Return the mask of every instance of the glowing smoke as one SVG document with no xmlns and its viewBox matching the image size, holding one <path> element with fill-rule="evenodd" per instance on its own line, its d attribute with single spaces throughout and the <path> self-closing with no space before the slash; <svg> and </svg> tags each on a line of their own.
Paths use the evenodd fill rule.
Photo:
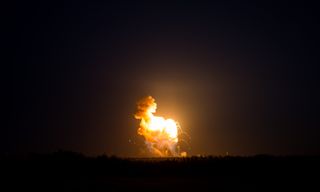
<svg viewBox="0 0 320 192">
<path fill-rule="evenodd" d="M 179 153 L 177 145 L 178 141 L 178 137 L 180 129 L 178 122 L 177 122 L 172 119 L 167 119 L 157 116 L 153 116 L 157 109 L 157 105 L 154 98 L 149 96 L 140 100 L 137 104 L 137 111 L 135 115 L 135 118 L 140 120 L 140 126 L 138 130 L 138 134 L 144 136 L 146 145 L 150 152 L 154 155 L 163 157 L 164 156 L 186 156 L 186 152 Z"/>
</svg>

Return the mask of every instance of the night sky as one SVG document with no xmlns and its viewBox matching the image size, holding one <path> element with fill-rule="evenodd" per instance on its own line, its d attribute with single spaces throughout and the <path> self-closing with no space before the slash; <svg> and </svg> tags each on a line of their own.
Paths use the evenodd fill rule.
<svg viewBox="0 0 320 192">
<path fill-rule="evenodd" d="M 265 1 L 254 2 L 226 1 L 196 2 L 186 1 L 171 2 L 139 1 L 109 1 L 102 3 L 98 1 L 36 2 L 23 1 L 15 4 L 14 9 L 7 19 L 11 26 L 10 44 L 7 48 L 13 50 L 13 55 L 3 71 L 10 99 L 4 102 L 9 104 L 7 125 L 1 127 L 0 140 L 0 154 L 46 153 L 61 150 L 70 150 L 90 155 L 139 156 L 144 147 L 142 137 L 136 134 L 139 123 L 134 117 L 137 101 L 146 95 L 152 95 L 158 104 L 157 114 L 176 119 L 185 131 L 191 136 L 189 154 L 236 155 L 270 154 L 279 155 L 304 154 L 320 154 L 319 97 L 319 55 L 317 10 L 315 5 L 302 1 L 298 3 L 293 2 Z"/>
</svg>

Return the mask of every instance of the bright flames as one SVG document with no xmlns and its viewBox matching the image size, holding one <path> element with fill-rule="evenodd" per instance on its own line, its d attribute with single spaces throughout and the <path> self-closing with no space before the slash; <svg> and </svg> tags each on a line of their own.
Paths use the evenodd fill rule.
<svg viewBox="0 0 320 192">
<path fill-rule="evenodd" d="M 137 103 L 137 111 L 135 115 L 135 119 L 140 119 L 140 126 L 138 130 L 138 134 L 144 136 L 146 145 L 151 153 L 157 156 L 162 156 L 160 157 L 169 156 L 186 156 L 186 152 L 182 152 L 180 155 L 177 149 L 178 137 L 180 128 L 178 123 L 172 119 L 166 119 L 162 117 L 156 116 L 153 114 L 156 112 L 157 106 L 153 97 L 149 96 L 144 98 Z"/>
</svg>

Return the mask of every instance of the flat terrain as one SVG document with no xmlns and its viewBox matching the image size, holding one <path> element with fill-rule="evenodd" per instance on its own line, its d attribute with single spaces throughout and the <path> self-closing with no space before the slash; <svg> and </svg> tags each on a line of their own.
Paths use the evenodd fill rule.
<svg viewBox="0 0 320 192">
<path fill-rule="evenodd" d="M 43 155 L 31 155 L 27 157 L 1 157 L 1 181 L 8 191 L 25 190 L 48 191 L 195 191 L 199 190 L 204 191 L 233 191 L 237 190 L 254 191 L 270 190 L 275 191 L 301 190 L 306 191 L 319 191 L 319 170 L 320 156 L 301 156 L 279 157 L 263 155 L 248 157 L 210 157 L 164 158 L 122 158 L 103 156 L 93 158 L 70 152 L 58 152 L 58 153 Z"/>
</svg>

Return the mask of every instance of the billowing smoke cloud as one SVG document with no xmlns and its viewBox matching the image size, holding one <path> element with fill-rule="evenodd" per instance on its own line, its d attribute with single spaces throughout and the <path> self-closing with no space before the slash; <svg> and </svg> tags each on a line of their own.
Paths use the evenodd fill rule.
<svg viewBox="0 0 320 192">
<path fill-rule="evenodd" d="M 180 128 L 178 123 L 172 119 L 166 119 L 162 117 L 153 115 L 155 114 L 157 107 L 154 97 L 149 96 L 140 100 L 137 104 L 137 111 L 135 115 L 136 119 L 140 120 L 140 126 L 138 129 L 138 134 L 144 136 L 146 145 L 150 152 L 154 155 L 163 157 L 166 156 L 181 156 L 177 149 L 178 137 Z M 182 152 L 181 155 L 184 156 L 186 155 L 186 152 Z"/>
</svg>

